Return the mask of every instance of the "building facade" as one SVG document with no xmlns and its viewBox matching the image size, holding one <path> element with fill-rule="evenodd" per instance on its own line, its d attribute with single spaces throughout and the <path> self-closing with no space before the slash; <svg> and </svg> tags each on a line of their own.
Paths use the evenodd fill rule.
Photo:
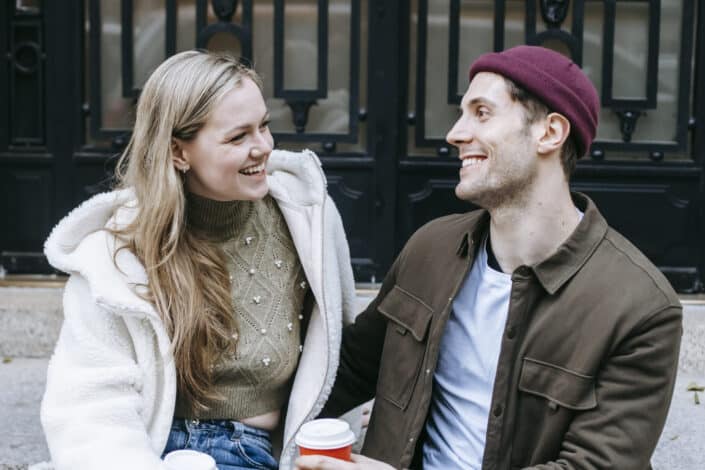
<svg viewBox="0 0 705 470">
<path fill-rule="evenodd" d="M 481 54 L 523 44 L 537 44 L 560 51 L 582 66 L 599 91 L 603 108 L 597 138 L 587 157 L 580 160 L 571 186 L 594 199 L 610 224 L 634 242 L 668 277 L 679 292 L 702 292 L 705 263 L 704 221 L 705 87 L 705 10 L 694 0 L 373 0 L 51 0 L 4 0 L 0 17 L 0 273 L 51 273 L 41 252 L 43 242 L 53 225 L 79 202 L 110 187 L 111 168 L 128 140 L 137 96 L 149 73 L 169 55 L 195 47 L 229 51 L 248 59 L 263 77 L 277 147 L 290 149 L 311 148 L 321 156 L 330 191 L 343 216 L 358 282 L 379 281 L 410 234 L 429 219 L 471 209 L 453 196 L 460 162 L 443 137 L 457 116 L 457 106 L 466 87 L 468 65 Z"/>
</svg>

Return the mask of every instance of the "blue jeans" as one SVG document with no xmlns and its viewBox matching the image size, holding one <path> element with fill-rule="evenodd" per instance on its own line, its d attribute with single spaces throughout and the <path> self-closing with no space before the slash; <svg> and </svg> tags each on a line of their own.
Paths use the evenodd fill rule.
<svg viewBox="0 0 705 470">
<path fill-rule="evenodd" d="M 272 453 L 272 446 L 269 432 L 246 425 L 236 421 L 218 420 L 191 420 L 175 418 L 172 425 L 164 455 L 175 450 L 190 449 L 209 454 L 215 459 L 218 470 L 236 470 L 249 469 L 272 470 L 278 469 L 278 464 Z"/>
</svg>

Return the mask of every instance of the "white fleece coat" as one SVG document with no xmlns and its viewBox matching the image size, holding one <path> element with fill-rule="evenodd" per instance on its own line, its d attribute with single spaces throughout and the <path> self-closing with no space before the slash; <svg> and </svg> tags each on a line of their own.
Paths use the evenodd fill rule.
<svg viewBox="0 0 705 470">
<path fill-rule="evenodd" d="M 98 194 L 75 209 L 55 227 L 45 245 L 45 253 L 52 266 L 71 274 L 64 291 L 64 321 L 54 355 L 49 364 L 46 390 L 41 407 L 41 419 L 55 470 L 151 470 L 164 468 L 160 458 L 167 441 L 175 405 L 176 381 L 174 361 L 167 332 L 153 307 L 134 293 L 130 285 L 146 282 L 145 270 L 136 257 L 127 250 L 120 250 L 116 257 L 120 270 L 114 266 L 115 239 L 102 229 L 109 224 L 121 225 L 130 220 L 132 211 L 118 208 L 135 199 L 131 189 Z M 294 380 L 284 423 L 280 469 L 290 469 L 295 452 L 294 436 L 301 425 L 319 413 L 331 390 L 337 368 L 342 324 L 352 322 L 354 315 L 354 286 L 348 247 L 340 217 L 333 202 L 327 194 L 325 177 L 316 154 L 309 151 L 298 153 L 274 151 L 269 158 L 267 169 L 270 192 L 277 202 L 287 223 L 315 300 L 299 365 Z"/>
</svg>

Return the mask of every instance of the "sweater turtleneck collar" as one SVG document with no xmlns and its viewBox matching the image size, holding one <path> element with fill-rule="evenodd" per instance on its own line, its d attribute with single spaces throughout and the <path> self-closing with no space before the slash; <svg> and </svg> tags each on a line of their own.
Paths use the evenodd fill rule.
<svg viewBox="0 0 705 470">
<path fill-rule="evenodd" d="M 204 235 L 209 239 L 216 241 L 223 241 L 234 237 L 252 213 L 254 208 L 254 201 L 217 201 L 188 192 L 186 192 L 186 212 L 188 228 Z"/>
</svg>

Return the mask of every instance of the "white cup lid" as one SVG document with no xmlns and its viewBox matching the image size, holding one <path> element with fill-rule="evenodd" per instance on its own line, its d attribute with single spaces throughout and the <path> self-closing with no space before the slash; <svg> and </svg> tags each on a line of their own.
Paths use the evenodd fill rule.
<svg viewBox="0 0 705 470">
<path fill-rule="evenodd" d="M 216 470 L 216 462 L 210 455 L 192 450 L 186 449 L 173 451 L 165 456 L 164 461 L 169 470 Z"/>
<path fill-rule="evenodd" d="M 302 425 L 296 436 L 295 441 L 298 446 L 304 447 L 310 449 L 333 449 L 347 446 L 355 442 L 355 436 L 347 422 L 339 419 L 318 419 L 309 422 Z"/>
</svg>

